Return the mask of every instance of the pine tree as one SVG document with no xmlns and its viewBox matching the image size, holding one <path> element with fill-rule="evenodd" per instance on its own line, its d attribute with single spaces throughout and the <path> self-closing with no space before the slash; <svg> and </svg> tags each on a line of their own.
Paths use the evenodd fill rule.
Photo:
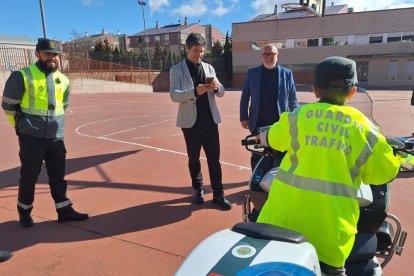
<svg viewBox="0 0 414 276">
<path fill-rule="evenodd" d="M 232 63 L 232 41 L 227 32 L 224 46 L 224 50 L 223 54 L 225 62 L 225 71 L 226 71 L 228 75 L 232 75 L 233 70 Z"/>
</svg>

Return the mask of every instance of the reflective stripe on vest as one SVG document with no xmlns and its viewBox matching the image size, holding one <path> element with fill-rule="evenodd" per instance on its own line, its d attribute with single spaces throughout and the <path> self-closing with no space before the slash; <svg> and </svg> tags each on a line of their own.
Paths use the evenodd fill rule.
<svg viewBox="0 0 414 276">
<path fill-rule="evenodd" d="M 339 196 L 356 199 L 357 187 L 352 186 L 342 183 L 328 181 L 300 176 L 294 174 L 299 162 L 297 155 L 300 147 L 298 139 L 298 114 L 301 108 L 299 107 L 294 110 L 288 117 L 289 125 L 289 131 L 291 138 L 291 146 L 293 150 L 293 154 L 290 156 L 291 166 L 288 172 L 279 168 L 276 178 L 280 180 L 285 184 L 305 190 L 313 191 L 335 196 Z M 379 140 L 379 138 L 371 130 L 367 136 L 367 142 L 357 159 L 356 159 L 355 164 L 349 171 L 353 184 L 360 173 L 360 169 L 366 162 L 372 153 L 372 149 Z"/>
<path fill-rule="evenodd" d="M 45 74 L 34 64 L 21 70 L 24 78 L 25 90 L 20 106 L 23 112 L 31 115 L 50 116 L 60 116 L 64 114 L 63 99 L 63 95 L 68 87 L 69 83 L 66 77 L 58 71 L 51 73 L 45 77 Z"/>
<path fill-rule="evenodd" d="M 367 136 L 367 140 L 368 142 L 364 147 L 361 153 L 358 157 L 356 161 L 354 166 L 350 169 L 351 178 L 354 183 L 356 178 L 360 173 L 360 168 L 366 163 L 368 159 L 372 154 L 372 149 L 379 140 L 379 137 L 374 134 L 370 131 Z"/>
</svg>

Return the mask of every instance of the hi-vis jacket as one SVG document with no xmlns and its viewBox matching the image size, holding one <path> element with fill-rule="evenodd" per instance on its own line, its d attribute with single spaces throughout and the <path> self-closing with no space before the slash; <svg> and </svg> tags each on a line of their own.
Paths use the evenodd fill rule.
<svg viewBox="0 0 414 276">
<path fill-rule="evenodd" d="M 276 150 L 288 152 L 281 164 L 270 191 L 269 196 L 259 216 L 258 222 L 273 224 L 293 230 L 303 234 L 316 248 L 320 261 L 335 267 L 342 267 L 351 251 L 357 231 L 356 225 L 359 218 L 359 208 L 356 194 L 361 182 L 377 185 L 384 184 L 390 181 L 397 175 L 400 164 L 393 154 L 392 148 L 388 145 L 385 138 L 371 122 L 358 110 L 349 106 L 343 106 L 322 102 L 308 104 L 296 109 L 291 113 L 283 113 L 279 121 L 270 128 L 267 135 L 267 144 Z"/>
<path fill-rule="evenodd" d="M 29 66 L 18 71 L 13 72 L 6 83 L 3 97 L 2 106 L 11 123 L 16 129 L 17 132 L 41 138 L 47 139 L 64 138 L 64 111 L 68 105 L 69 93 L 69 79 L 60 72 L 56 71 L 52 73 L 46 74 L 40 69 L 36 63 Z"/>
</svg>

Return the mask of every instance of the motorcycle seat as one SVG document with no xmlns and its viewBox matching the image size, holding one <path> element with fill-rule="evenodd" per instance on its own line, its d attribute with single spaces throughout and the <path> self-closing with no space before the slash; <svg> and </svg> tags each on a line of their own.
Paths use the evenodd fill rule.
<svg viewBox="0 0 414 276">
<path fill-rule="evenodd" d="M 232 231 L 251 237 L 258 239 L 262 239 L 293 243 L 298 244 L 308 242 L 304 236 L 297 232 L 280 227 L 268 224 L 251 222 L 241 222 L 233 226 Z"/>
</svg>

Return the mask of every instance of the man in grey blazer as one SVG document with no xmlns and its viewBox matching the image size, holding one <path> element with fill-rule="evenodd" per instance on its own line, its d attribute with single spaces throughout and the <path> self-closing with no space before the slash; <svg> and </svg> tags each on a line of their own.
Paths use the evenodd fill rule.
<svg viewBox="0 0 414 276">
<path fill-rule="evenodd" d="M 291 111 L 297 106 L 296 89 L 293 77 L 292 71 L 284 67 L 277 65 L 278 57 L 278 48 L 273 44 L 268 44 L 264 46 L 262 54 L 262 64 L 258 66 L 249 69 L 243 87 L 240 103 L 240 121 L 243 128 L 249 129 L 252 134 L 257 134 L 260 127 L 271 125 L 279 120 L 279 117 L 282 112 Z M 251 164 L 252 171 L 254 169 L 261 157 L 262 156 L 252 153 Z M 281 153 L 278 157 L 280 161 L 283 156 Z"/>
<path fill-rule="evenodd" d="M 187 55 L 186 59 L 170 68 L 170 95 L 173 102 L 179 103 L 177 118 L 177 127 L 181 128 L 183 132 L 186 144 L 189 161 L 188 165 L 192 181 L 192 186 L 196 192 L 195 197 L 195 203 L 200 204 L 204 204 L 204 197 L 203 178 L 201 170 L 200 157 L 201 146 L 203 147 L 206 155 L 210 177 L 211 185 L 213 192 L 213 203 L 217 204 L 222 208 L 226 210 L 230 210 L 232 206 L 231 202 L 224 196 L 222 180 L 222 173 L 220 161 L 220 149 L 218 125 L 221 121 L 220 115 L 214 98 L 224 96 L 224 87 L 216 77 L 214 68 L 210 65 L 201 61 L 205 50 L 205 40 L 200 34 L 192 33 L 187 37 L 186 44 Z"/>
</svg>

